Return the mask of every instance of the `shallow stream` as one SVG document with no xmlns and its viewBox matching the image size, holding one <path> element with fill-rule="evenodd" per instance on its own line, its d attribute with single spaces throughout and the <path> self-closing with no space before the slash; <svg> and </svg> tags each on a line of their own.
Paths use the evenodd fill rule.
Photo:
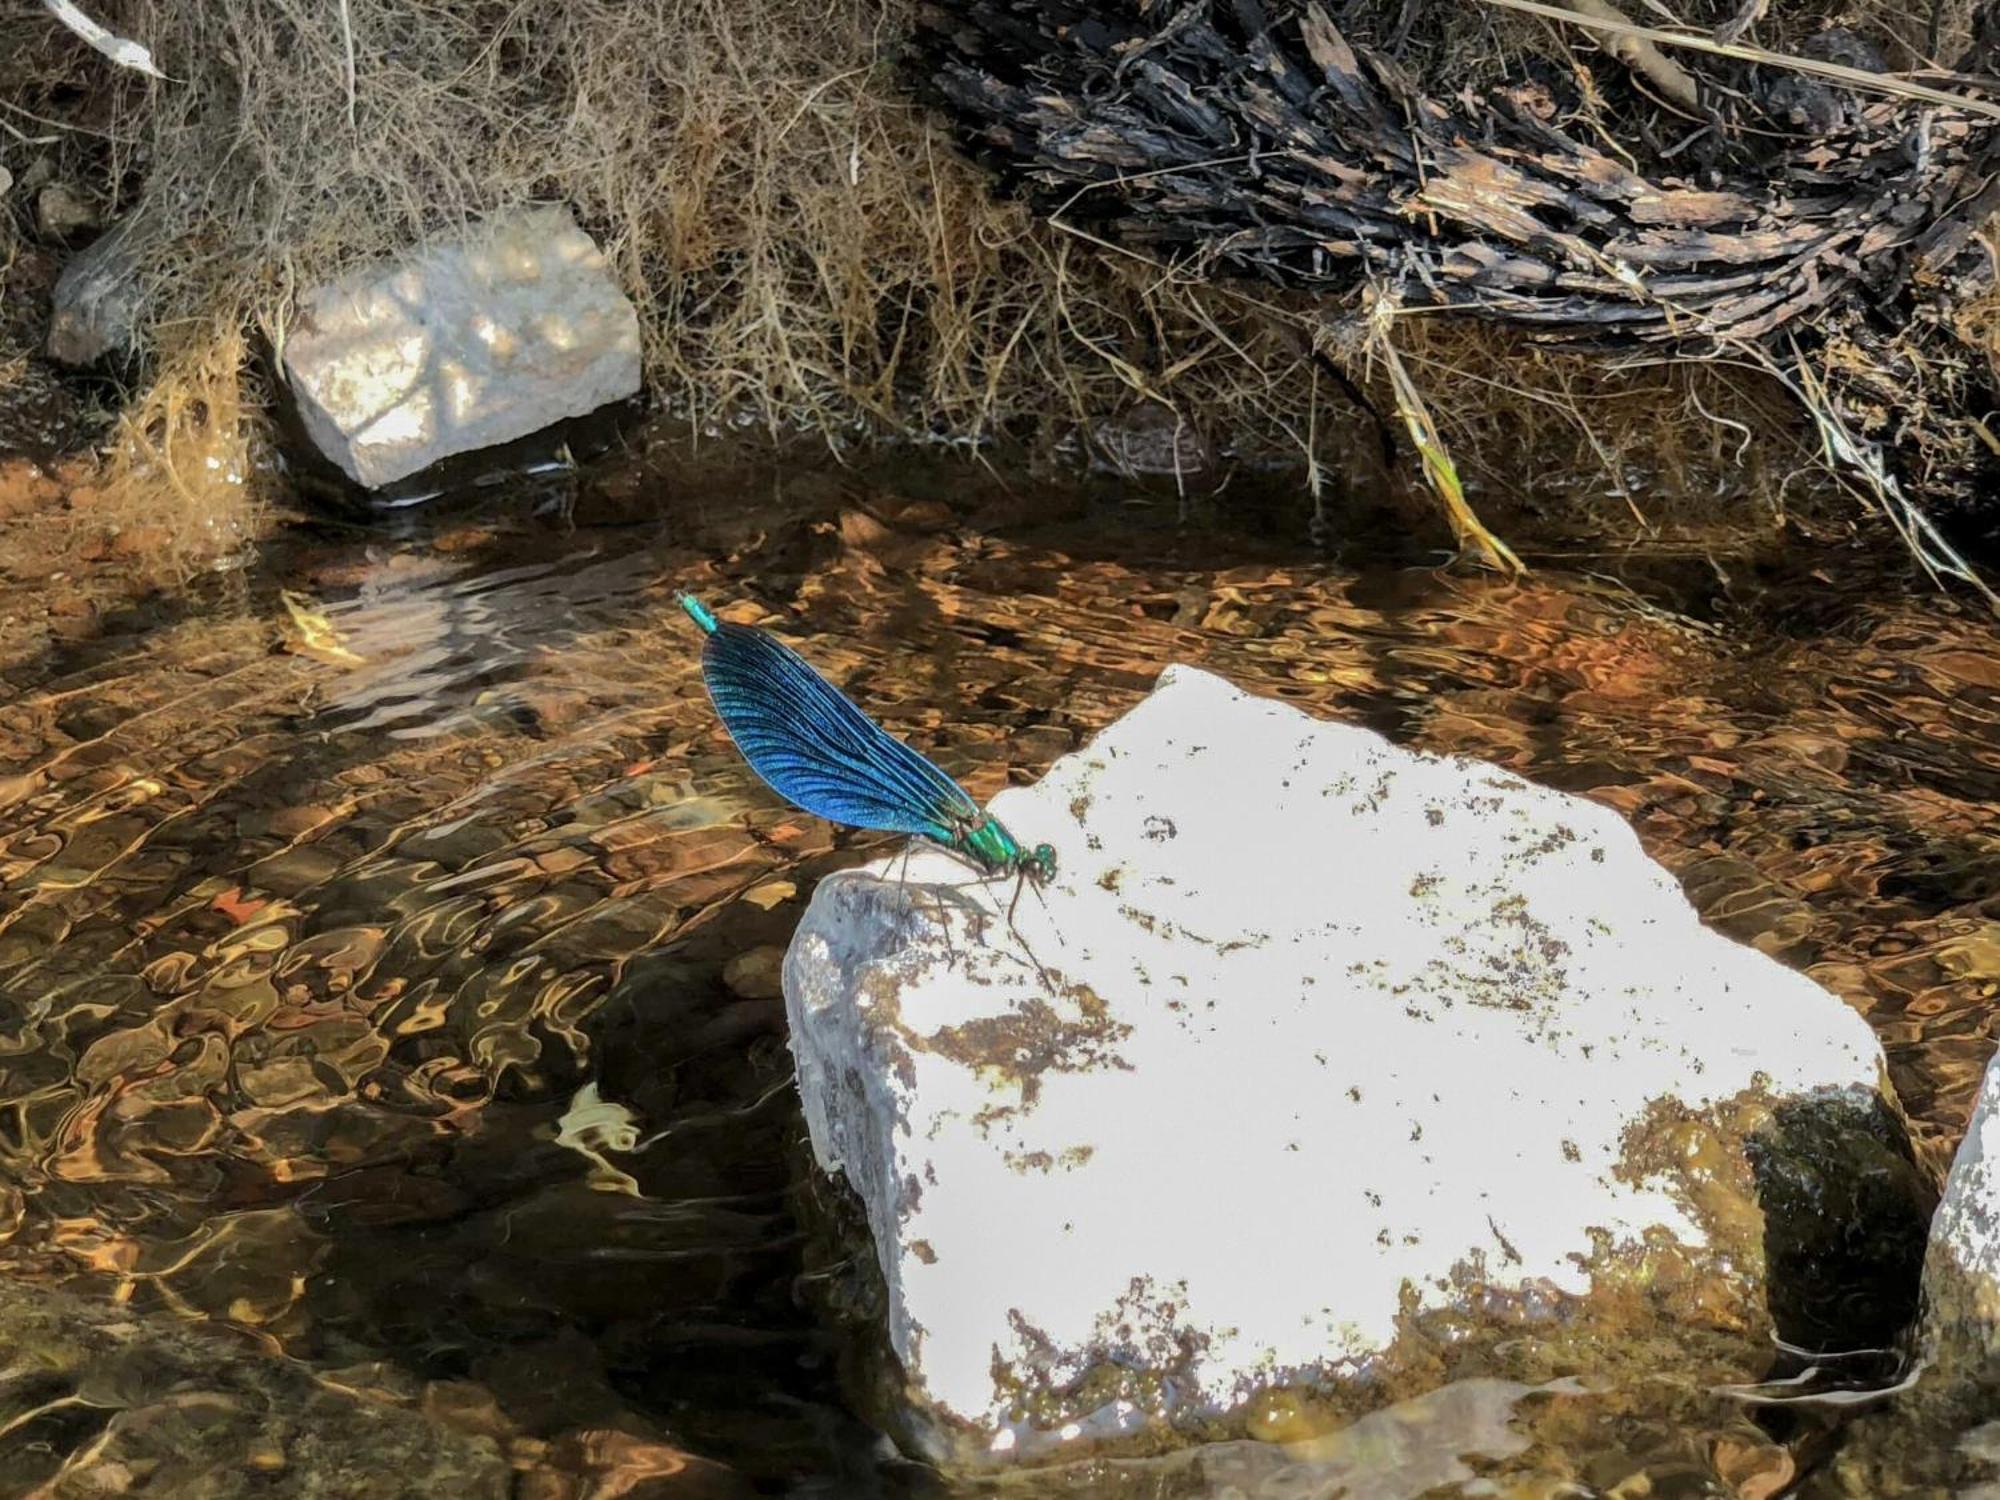
<svg viewBox="0 0 2000 1500">
<path fill-rule="evenodd" d="M 1468 753 L 1617 807 L 1714 926 L 1816 976 L 1874 1024 L 1928 1168 L 1949 1162 L 2000 1019 L 2000 627 L 1930 588 L 1891 549 L 1540 559 L 1524 582 L 1451 570 L 1395 537 L 1355 543 L 1367 567 L 1322 560 L 1284 527 L 1174 520 L 1174 506 L 1044 506 L 990 477 L 865 478 L 825 466 L 693 472 L 633 506 L 649 519 L 600 526 L 505 497 L 374 527 L 296 529 L 249 571 L 116 612 L 0 670 L 0 1276 L 104 1310 L 205 1324 L 236 1345 L 283 1353 L 309 1379 L 494 1440 L 521 1495 L 932 1494 L 936 1480 L 892 1459 L 841 1399 L 835 1348 L 810 1309 L 795 1103 L 774 961 L 819 876 L 891 846 L 787 810 L 741 766 L 702 695 L 696 637 L 672 595 L 755 601 L 795 647 L 983 798 L 1082 744 L 1179 660 L 1424 749 Z M 1431 1431 L 1425 1454 L 1303 1478 L 1220 1464 L 1203 1493 L 1763 1495 L 1837 1463 L 1825 1425 L 1766 1419 L 1719 1399 L 1580 1424 L 1564 1488 L 1478 1488 L 1482 1453 L 1505 1458 L 1511 1389 L 1461 1388 L 1430 1401 L 1401 1432 Z M 184 1394 L 198 1356 L 121 1365 L 115 1390 L 50 1354 L 35 1390 L 0 1386 L 0 1496 L 97 1467 L 111 1416 Z M 306 1493 L 376 1493 L 311 1475 L 316 1449 L 298 1422 L 231 1459 Z M 1118 1494 L 1186 1493 L 1186 1469 L 1120 1477 Z"/>
</svg>

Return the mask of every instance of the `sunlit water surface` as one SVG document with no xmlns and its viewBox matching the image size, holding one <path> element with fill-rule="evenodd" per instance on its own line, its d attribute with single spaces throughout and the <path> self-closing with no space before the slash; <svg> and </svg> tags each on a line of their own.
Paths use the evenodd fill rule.
<svg viewBox="0 0 2000 1500">
<path fill-rule="evenodd" d="M 984 797 L 1081 745 L 1179 660 L 1417 747 L 1475 755 L 1618 808 L 1716 927 L 1812 974 L 1871 1019 L 1930 1166 L 1949 1159 L 1992 1044 L 2000 952 L 2000 642 L 1993 621 L 1914 582 L 1894 556 L 1544 561 L 1524 583 L 1440 570 L 1417 554 L 1356 569 L 1294 544 L 1125 508 L 975 531 L 969 507 L 823 473 L 799 482 L 666 494 L 642 524 L 572 527 L 513 507 L 281 545 L 259 572 L 105 619 L 91 636 L 0 667 L 0 1270 L 12 1285 L 73 1294 L 108 1317 L 161 1313 L 289 1357 L 309 1388 L 351 1390 L 487 1442 L 524 1495 L 925 1494 L 939 1481 L 890 1457 L 841 1400 L 834 1344 L 815 1318 L 776 957 L 819 876 L 887 846 L 786 810 L 741 767 L 702 696 L 696 638 L 673 593 L 752 602 L 838 683 Z M 1829 1458 L 1825 1424 L 1765 1419 L 1716 1399 L 1667 1421 L 1630 1402 L 1577 1424 L 1565 1474 L 1500 1484 L 1523 1407 L 1575 1398 L 1498 1381 L 1462 1383 L 1305 1455 L 1244 1445 L 1125 1476 L 1117 1493 L 1284 1495 L 1771 1495 Z M 116 1412 L 158 1411 L 202 1387 L 201 1353 L 105 1378 L 74 1351 L 25 1388 L 0 1374 L 0 1495 L 89 1469 Z M 242 1461 L 304 1481 L 314 1459 L 297 1417 Z"/>
</svg>

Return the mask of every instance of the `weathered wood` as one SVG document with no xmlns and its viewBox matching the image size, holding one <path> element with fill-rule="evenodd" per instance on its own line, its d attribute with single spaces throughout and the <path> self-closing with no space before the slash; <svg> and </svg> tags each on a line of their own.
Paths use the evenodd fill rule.
<svg viewBox="0 0 2000 1500">
<path fill-rule="evenodd" d="M 1944 328 L 1937 306 L 1984 289 L 1993 273 L 1974 231 L 2000 204 L 2000 126 L 1987 113 L 1853 91 L 1693 53 L 1683 58 L 1713 104 L 1700 149 L 1685 149 L 1693 124 L 1658 105 L 1601 53 L 1587 89 L 1557 68 L 1523 66 L 1486 93 L 1425 87 L 1383 46 L 1363 45 L 1355 22 L 1392 37 L 1411 23 L 1392 0 L 1309 0 L 992 0 L 932 0 L 919 41 L 928 84 L 982 152 L 1052 213 L 1204 271 L 1341 294 L 1372 281 L 1406 303 L 1458 308 L 1569 340 L 1661 344 L 1692 353 L 1848 329 L 1853 347 L 1889 349 L 1909 322 Z M 1991 49 L 1982 42 L 1959 72 L 1980 73 Z"/>
<path fill-rule="evenodd" d="M 1217 268 L 1345 289 L 1366 272 L 1395 284 L 1406 300 L 1472 307 L 1539 324 L 1685 341 L 1692 335 L 1756 338 L 1858 286 L 1890 283 L 1919 243 L 1963 242 L 2000 158 L 2000 129 L 1967 113 L 1870 100 L 1844 133 L 1804 141 L 1736 181 L 1710 186 L 1677 176 L 1647 177 L 1558 125 L 1560 106 L 1541 85 L 1527 82 L 1478 101 L 1426 99 L 1386 60 L 1359 52 L 1318 5 L 1268 17 L 1253 0 L 1158 0 L 1149 7 L 971 0 L 934 19 L 936 85 L 979 139 L 1047 192 L 1086 190 L 1067 210 L 1078 218 L 1110 218 L 1131 240 L 1201 254 Z"/>
</svg>

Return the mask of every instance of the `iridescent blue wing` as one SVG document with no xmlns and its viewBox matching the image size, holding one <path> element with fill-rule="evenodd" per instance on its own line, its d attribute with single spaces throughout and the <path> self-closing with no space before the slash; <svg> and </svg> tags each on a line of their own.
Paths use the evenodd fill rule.
<svg viewBox="0 0 2000 1500">
<path fill-rule="evenodd" d="M 979 810 L 967 794 L 931 762 L 880 728 L 793 651 L 760 629 L 718 621 L 703 646 L 703 670 L 710 697 L 738 748 L 764 781 L 795 805 L 829 821 L 950 841 L 953 822 L 978 821 Z"/>
</svg>

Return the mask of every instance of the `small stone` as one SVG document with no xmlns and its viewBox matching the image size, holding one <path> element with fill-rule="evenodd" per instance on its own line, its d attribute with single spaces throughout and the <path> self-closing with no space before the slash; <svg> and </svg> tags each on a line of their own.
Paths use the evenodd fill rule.
<svg viewBox="0 0 2000 1500">
<path fill-rule="evenodd" d="M 1562 1475 L 1535 1474 L 1496 1481 L 1495 1494 L 1502 1500 L 1577 1500 L 1578 1496 L 1587 1492 L 1581 1490 L 1574 1480 Z"/>
<path fill-rule="evenodd" d="M 18 191 L 25 197 L 38 192 L 40 188 L 54 180 L 56 168 L 54 155 L 44 153 L 37 156 L 29 162 L 17 180 Z"/>
<path fill-rule="evenodd" d="M 46 351 L 52 359 L 77 368 L 135 348 L 142 308 L 133 220 L 123 220 L 70 259 L 55 285 Z"/>
<path fill-rule="evenodd" d="M 95 208 L 69 185 L 54 181 L 41 189 L 36 201 L 37 227 L 43 239 L 66 240 L 82 232 L 96 228 L 102 222 Z"/>
<path fill-rule="evenodd" d="M 115 1461 L 87 1465 L 71 1480 L 77 1491 L 114 1495 L 129 1493 L 137 1478 L 129 1465 Z"/>
<path fill-rule="evenodd" d="M 297 839 L 334 820 L 336 815 L 330 808 L 322 805 L 305 804 L 269 810 L 264 816 L 263 827 L 271 835 L 286 839 Z"/>
<path fill-rule="evenodd" d="M 239 1068 L 238 1079 L 243 1092 L 254 1104 L 262 1108 L 277 1109 L 316 1098 L 326 1093 L 309 1058 L 282 1058 L 260 1066 Z"/>
<path fill-rule="evenodd" d="M 61 495 L 60 486 L 36 464 L 24 459 L 0 460 L 0 519 L 9 519 L 28 514 L 54 502 Z"/>
<path fill-rule="evenodd" d="M 1796 1463 L 1788 1450 L 1775 1444 L 1736 1437 L 1723 1437 L 1716 1441 L 1710 1458 L 1717 1475 L 1732 1487 L 1737 1500 L 1771 1500 L 1789 1487 L 1796 1476 Z"/>
<path fill-rule="evenodd" d="M 628 397 L 642 388 L 637 312 L 611 275 L 603 255 L 565 208 L 545 206 L 493 217 L 461 239 L 312 290 L 300 299 L 300 314 L 284 349 L 283 369 L 308 436 L 318 450 L 363 487 L 380 488 L 451 456 L 505 443 Z"/>
<path fill-rule="evenodd" d="M 420 1408 L 431 1418 L 463 1432 L 504 1442 L 514 1434 L 516 1425 L 509 1420 L 491 1391 L 474 1381 L 440 1380 L 426 1385 Z"/>
<path fill-rule="evenodd" d="M 1090 434 L 1096 454 L 1093 466 L 1129 477 L 1164 476 L 1190 481 L 1209 475 L 1215 458 L 1203 435 L 1188 417 L 1159 402 L 1145 401 L 1119 418 L 1099 424 Z"/>
<path fill-rule="evenodd" d="M 941 501 L 929 500 L 916 500 L 902 507 L 894 514 L 897 524 L 910 530 L 921 532 L 935 532 L 947 529 L 955 524 L 957 518 L 952 509 Z"/>
<path fill-rule="evenodd" d="M 73 593 L 64 593 L 51 598 L 47 606 L 49 614 L 59 629 L 85 631 L 94 628 L 98 613 L 96 605 L 89 598 Z"/>
<path fill-rule="evenodd" d="M 723 969 L 723 983 L 734 995 L 747 1000 L 769 1000 L 781 998 L 783 993 L 782 973 L 786 950 L 776 946 L 763 946 L 748 951 L 730 960 Z"/>
<path fill-rule="evenodd" d="M 560 1473 L 544 1467 L 531 1467 L 519 1475 L 514 1495 L 516 1500 L 576 1500 L 583 1492 L 583 1481 L 576 1475 Z"/>
</svg>

